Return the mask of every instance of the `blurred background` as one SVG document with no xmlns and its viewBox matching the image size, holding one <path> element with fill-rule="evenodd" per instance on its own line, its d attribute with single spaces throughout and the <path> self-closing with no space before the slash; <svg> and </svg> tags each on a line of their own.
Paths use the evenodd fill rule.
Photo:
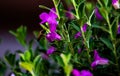
<svg viewBox="0 0 120 76">
<path fill-rule="evenodd" d="M 9 30 L 15 30 L 22 25 L 25 26 L 27 26 L 28 35 L 27 36 L 27 40 L 28 40 L 34 37 L 33 34 L 33 30 L 40 30 L 39 21 L 40 23 L 39 15 L 41 12 L 46 11 L 47 11 L 47 10 L 39 8 L 39 4 L 40 6 L 41 4 L 51 8 L 52 6 L 53 8 L 53 5 L 52 0 L 43 0 L 45 1 L 41 0 L 0 0 L 0 41 L 1 39 L 0 46 L 0 57 L 2 57 L 5 52 L 5 51 L 9 49 L 12 52 L 19 49 L 23 49 L 21 45 L 17 42 L 14 36 L 9 33 Z"/>
<path fill-rule="evenodd" d="M 39 25 L 40 20 L 39 18 L 39 14 L 44 11 L 49 11 L 44 9 L 39 8 L 39 5 L 43 5 L 48 7 L 51 8 L 53 7 L 53 3 L 52 0 L 0 0 L 0 40 L 3 40 L 0 43 L 0 57 L 2 57 L 5 51 L 9 49 L 9 50 L 13 51 L 18 49 L 22 49 L 21 45 L 19 45 L 14 36 L 9 33 L 9 30 L 16 30 L 19 26 L 24 25 L 22 26 L 27 26 L 28 32 L 27 40 L 28 40 L 34 37 L 33 34 L 33 30 L 39 30 L 41 29 Z M 67 0 L 61 0 L 62 1 L 65 8 L 67 8 L 66 4 L 64 3 L 67 1 L 68 3 L 71 1 Z M 95 2 L 97 0 L 89 0 L 87 1 L 91 1 Z"/>
</svg>

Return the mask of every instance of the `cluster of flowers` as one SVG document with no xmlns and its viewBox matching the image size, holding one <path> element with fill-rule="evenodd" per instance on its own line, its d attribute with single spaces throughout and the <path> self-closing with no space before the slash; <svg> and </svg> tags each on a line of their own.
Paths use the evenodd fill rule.
<svg viewBox="0 0 120 76">
<path fill-rule="evenodd" d="M 58 16 L 57 16 L 55 8 L 52 8 L 49 13 L 44 12 L 39 16 L 42 21 L 42 22 L 39 23 L 42 24 L 47 22 L 49 25 L 49 30 L 50 30 L 48 34 L 47 32 L 46 39 L 50 42 L 52 42 L 56 40 L 62 40 L 62 37 L 58 34 L 56 30 L 57 28 L 58 23 L 57 20 Z M 109 60 L 105 58 L 100 57 L 100 56 L 97 51 L 98 50 L 94 50 L 94 60 L 91 64 L 91 66 L 93 69 L 98 65 L 104 65 L 109 64 Z M 72 72 L 73 75 L 76 76 L 93 76 L 91 72 L 88 70 L 82 70 L 80 71 L 76 69 L 73 69 Z M 95 11 L 95 15 L 98 20 L 102 20 L 104 19 L 100 13 L 99 12 L 98 8 L 96 6 Z M 112 0 L 112 4 L 115 9 L 119 9 L 120 8 L 119 3 L 119 1 L 117 0 Z M 49 48 L 46 53 L 47 55 L 51 55 L 56 49 L 56 48 L 52 46 L 50 47 Z M 88 26 L 86 22 L 82 27 L 81 30 L 82 32 L 86 32 L 87 30 L 87 26 Z M 80 31 L 78 32 L 74 35 L 75 40 L 76 39 L 80 37 L 82 37 L 82 35 Z M 119 23 L 118 28 L 117 34 L 120 34 L 120 25 Z M 80 50 L 80 48 L 78 52 L 82 51 Z"/>
</svg>

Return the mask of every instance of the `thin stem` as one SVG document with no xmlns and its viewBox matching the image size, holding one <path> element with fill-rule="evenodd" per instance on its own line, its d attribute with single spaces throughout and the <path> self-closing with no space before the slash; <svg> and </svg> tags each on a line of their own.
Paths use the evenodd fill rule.
<svg viewBox="0 0 120 76">
<path fill-rule="evenodd" d="M 80 19 L 78 11 L 79 11 L 77 7 L 77 5 L 75 1 L 76 0 L 72 0 L 73 5 L 75 9 L 76 14 L 76 18 L 79 19 Z"/>
<path fill-rule="evenodd" d="M 110 23 L 108 15 L 107 17 L 107 21 L 109 29 L 109 32 L 113 46 L 113 52 L 115 59 L 116 66 L 119 70 L 118 60 L 117 55 L 116 45 L 114 41 L 116 41 L 116 39 L 114 39 L 112 31 L 112 25 Z"/>
<path fill-rule="evenodd" d="M 89 64 L 91 64 L 91 59 L 90 61 L 91 57 L 89 54 L 90 50 L 87 42 L 83 31 L 82 30 L 82 34 L 84 41 L 84 43 L 87 49 L 87 53 L 88 59 Z"/>
<path fill-rule="evenodd" d="M 112 41 L 114 40 L 112 32 L 112 27 L 109 20 L 109 17 L 107 15 L 107 21 L 109 29 L 109 33 Z"/>
<path fill-rule="evenodd" d="M 60 19 L 60 15 L 59 12 L 58 7 L 60 0 L 56 3 L 56 1 L 54 0 L 53 1 L 56 11 L 58 18 L 59 19 Z"/>
</svg>

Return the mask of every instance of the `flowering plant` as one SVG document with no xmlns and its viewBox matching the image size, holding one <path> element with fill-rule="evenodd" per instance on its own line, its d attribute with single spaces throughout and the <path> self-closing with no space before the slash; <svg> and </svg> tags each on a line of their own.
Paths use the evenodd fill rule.
<svg viewBox="0 0 120 76">
<path fill-rule="evenodd" d="M 38 33 L 39 32 L 34 32 L 36 39 L 32 40 L 31 40 L 28 45 L 25 39 L 26 33 L 26 28 L 22 26 L 18 28 L 16 32 L 10 31 L 25 48 L 25 52 L 18 51 L 16 52 L 20 55 L 20 59 L 16 60 L 15 58 L 15 54 L 9 54 L 5 55 L 5 58 L 9 63 L 12 68 L 13 73 L 18 76 L 71 76 L 103 76 L 101 75 L 110 76 L 119 76 L 120 74 L 120 56 L 119 58 L 120 52 L 120 37 L 120 23 L 120 18 L 119 11 L 120 13 L 119 1 L 117 0 L 97 0 L 97 2 L 90 2 L 86 0 L 66 0 L 66 4 L 67 4 L 69 8 L 65 9 L 63 5 L 61 0 L 53 0 L 54 6 L 54 7 L 50 9 L 51 8 L 45 7 L 47 6 L 40 5 L 41 8 L 45 8 L 49 10 L 51 12 L 44 12 L 39 15 L 41 22 L 39 23 L 43 30 Z M 37 43 L 37 47 L 34 51 L 32 48 L 32 42 L 36 42 Z M 21 68 L 25 69 L 25 71 L 22 71 Z M 11 57 L 11 59 L 8 58 Z"/>
</svg>

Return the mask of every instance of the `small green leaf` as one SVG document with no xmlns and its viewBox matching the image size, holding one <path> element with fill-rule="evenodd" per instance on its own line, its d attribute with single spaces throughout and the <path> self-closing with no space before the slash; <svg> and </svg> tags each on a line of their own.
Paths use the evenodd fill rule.
<svg viewBox="0 0 120 76">
<path fill-rule="evenodd" d="M 69 63 L 71 56 L 71 54 L 62 54 L 60 55 L 62 59 L 65 66 Z"/>
<path fill-rule="evenodd" d="M 13 67 L 15 64 L 16 55 L 11 53 L 6 53 L 4 59 L 5 57 L 5 59 L 10 65 L 11 66 Z"/>
<path fill-rule="evenodd" d="M 35 68 L 40 61 L 41 63 L 41 56 L 39 55 L 37 56 L 36 56 L 33 62 L 34 66 Z"/>
<path fill-rule="evenodd" d="M 102 16 L 107 20 L 108 12 L 105 8 L 101 7 L 99 8 L 98 8 Z"/>
<path fill-rule="evenodd" d="M 25 59 L 26 61 L 30 61 L 31 59 L 31 52 L 28 50 L 26 50 L 24 54 Z"/>
<path fill-rule="evenodd" d="M 32 63 L 28 62 L 20 62 L 20 64 L 19 62 L 20 66 L 31 73 L 32 73 L 34 68 Z"/>
<path fill-rule="evenodd" d="M 98 24 L 93 24 L 92 26 L 93 28 L 97 28 L 101 29 L 106 32 L 109 33 L 109 32 L 105 27 L 97 25 Z"/>
<path fill-rule="evenodd" d="M 64 70 L 66 74 L 66 76 L 70 76 L 71 72 L 73 68 L 71 64 L 70 64 L 66 66 L 65 65 Z"/>
<path fill-rule="evenodd" d="M 70 24 L 75 30 L 80 31 L 80 29 L 75 23 L 71 22 Z"/>
<path fill-rule="evenodd" d="M 92 34 L 92 31 L 90 29 L 89 31 L 87 31 L 86 35 L 86 39 L 88 42 Z"/>
<path fill-rule="evenodd" d="M 101 0 L 102 4 L 104 4 L 107 8 L 109 1 L 110 0 Z"/>
<path fill-rule="evenodd" d="M 63 68 L 64 64 L 62 58 L 60 56 L 56 56 L 57 61 Z"/>
<path fill-rule="evenodd" d="M 103 38 L 102 36 L 100 39 L 109 49 L 113 50 L 113 47 L 111 41 L 107 38 Z"/>
<path fill-rule="evenodd" d="M 89 41 L 92 34 L 92 31 L 90 29 L 88 32 L 87 30 L 86 37 L 86 41 L 88 48 L 90 48 Z"/>
<path fill-rule="evenodd" d="M 24 54 L 20 53 L 19 54 L 23 61 L 24 60 L 25 62 L 25 58 Z"/>
<path fill-rule="evenodd" d="M 50 31 L 45 25 L 41 24 L 41 26 L 48 34 Z"/>
<path fill-rule="evenodd" d="M 26 40 L 25 42 L 27 32 L 27 28 L 25 26 L 21 26 L 15 31 L 10 31 L 12 30 L 8 31 L 13 35 L 15 36 L 18 41 L 22 46 L 26 46 Z"/>
</svg>

